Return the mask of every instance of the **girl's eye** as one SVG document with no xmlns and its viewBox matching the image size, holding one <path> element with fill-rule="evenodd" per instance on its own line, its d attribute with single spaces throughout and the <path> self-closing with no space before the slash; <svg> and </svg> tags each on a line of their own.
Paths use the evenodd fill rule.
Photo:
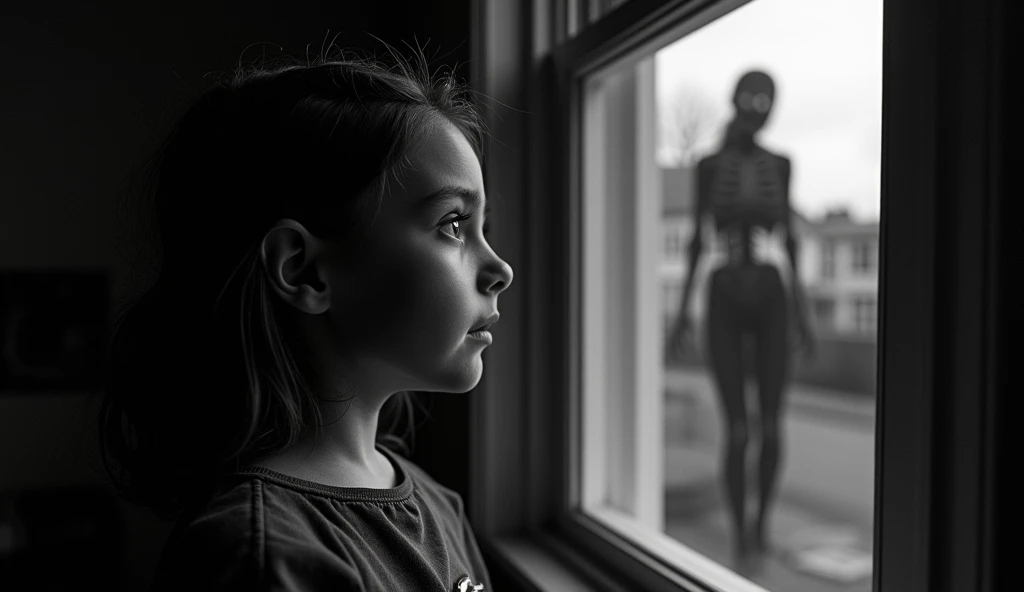
<svg viewBox="0 0 1024 592">
<path fill-rule="evenodd" d="M 473 214 L 472 212 L 465 214 L 460 214 L 445 220 L 438 226 L 441 228 L 451 228 L 453 232 L 444 232 L 455 238 L 459 239 L 461 235 L 461 222 L 467 221 L 472 218 Z M 489 225 L 485 223 L 483 229 L 483 234 L 486 236 L 489 232 Z"/>
<path fill-rule="evenodd" d="M 451 228 L 453 232 L 444 232 L 457 239 L 461 237 L 461 222 L 469 219 L 472 214 L 468 214 L 464 215 L 460 214 L 460 215 L 447 219 L 440 224 L 440 228 Z"/>
</svg>

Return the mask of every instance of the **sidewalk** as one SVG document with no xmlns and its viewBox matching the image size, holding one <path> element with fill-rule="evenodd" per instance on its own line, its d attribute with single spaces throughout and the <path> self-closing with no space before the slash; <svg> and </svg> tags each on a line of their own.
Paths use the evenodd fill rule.
<svg viewBox="0 0 1024 592">
<path fill-rule="evenodd" d="M 770 523 L 775 550 L 757 570 L 745 575 L 767 589 L 782 592 L 870 591 L 870 559 L 872 539 L 874 456 L 874 401 L 795 385 L 789 388 L 784 416 L 784 447 L 778 495 Z M 729 532 L 719 475 L 721 420 L 712 384 L 701 372 L 670 370 L 666 373 L 666 533 L 723 565 L 731 566 Z M 756 484 L 756 467 L 752 467 L 750 486 Z"/>
<path fill-rule="evenodd" d="M 733 563 L 730 553 L 730 540 L 726 513 L 721 504 L 719 492 L 707 492 L 704 505 L 698 510 L 674 513 L 669 509 L 666 534 L 713 560 L 737 572 L 772 592 L 871 592 L 870 565 L 870 532 L 833 521 L 810 513 L 782 498 L 775 507 L 772 518 L 773 544 L 775 548 L 754 570 L 742 571 Z M 820 575 L 797 564 L 801 561 L 808 562 L 817 558 L 821 566 Z M 845 560 L 826 565 L 824 561 L 840 552 Z M 844 566 L 851 575 L 847 582 L 842 575 Z"/>
</svg>

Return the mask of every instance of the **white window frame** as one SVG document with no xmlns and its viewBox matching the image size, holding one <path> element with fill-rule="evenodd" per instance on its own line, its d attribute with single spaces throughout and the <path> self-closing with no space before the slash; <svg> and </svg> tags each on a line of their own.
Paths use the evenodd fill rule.
<svg viewBox="0 0 1024 592">
<path fill-rule="evenodd" d="M 987 67 L 999 53 L 1000 0 L 980 0 L 969 5 L 947 0 L 887 0 L 884 7 L 882 212 L 879 255 L 879 337 L 874 590 L 884 592 L 988 590 L 978 583 L 992 582 L 992 565 L 984 553 L 993 545 L 994 519 L 990 510 L 994 383 L 989 377 L 995 345 L 992 215 L 999 188 L 989 163 L 1000 135 L 997 107 L 1001 80 Z M 493 137 L 484 171 L 490 200 L 500 203 L 492 243 L 516 268 L 516 284 L 502 296 L 502 336 L 486 353 L 486 374 L 472 400 L 470 513 L 492 569 L 524 590 L 712 590 L 705 573 L 680 573 L 665 555 L 574 510 L 579 486 L 569 479 L 579 440 L 578 418 L 580 297 L 580 88 L 580 74 L 641 46 L 715 2 L 700 0 L 630 0 L 568 40 L 569 2 L 482 0 L 473 4 L 473 83 L 491 102 L 485 111 Z"/>
</svg>

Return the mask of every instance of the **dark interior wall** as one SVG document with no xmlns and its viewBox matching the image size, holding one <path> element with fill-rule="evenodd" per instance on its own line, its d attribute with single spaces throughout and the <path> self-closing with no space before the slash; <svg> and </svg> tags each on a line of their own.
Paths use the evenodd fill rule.
<svg viewBox="0 0 1024 592">
<path fill-rule="evenodd" d="M 470 0 L 367 2 L 292 2 L 261 0 L 242 2 L 82 2 L 59 0 L 46 3 L 5 3 L 0 10 L 0 38 L 4 59 L 0 115 L 0 269 L 97 268 L 108 272 L 113 300 L 132 294 L 130 254 L 117 247 L 122 234 L 115 217 L 115 196 L 129 171 L 166 131 L 177 108 L 204 85 L 203 74 L 230 68 L 248 45 L 244 60 L 281 52 L 315 55 L 333 40 L 338 46 L 379 48 L 368 32 L 400 48 L 417 38 L 437 64 L 458 65 L 458 75 L 468 79 Z M 89 428 L 91 393 L 0 393 L 0 495 L 84 484 L 103 484 Z M 466 441 L 457 441 L 468 418 L 464 399 L 432 398 L 435 421 L 419 430 L 414 458 L 443 482 L 465 493 Z M 142 589 L 169 528 L 139 510 L 121 505 L 128 537 L 123 560 L 130 566 L 122 576 L 123 589 Z"/>
<path fill-rule="evenodd" d="M 995 526 L 991 560 L 993 575 L 992 590 L 1009 590 L 1019 585 L 1020 576 L 1018 546 L 1024 523 L 1024 514 L 1020 501 L 1024 495 L 1024 490 L 1017 478 L 1020 472 L 1019 442 L 1016 436 L 1024 410 L 1018 371 L 1024 356 L 1024 282 L 1020 281 L 1024 258 L 1024 235 L 1020 231 L 1020 223 L 1024 218 L 1024 202 L 1020 198 L 1018 169 L 1024 158 L 1024 147 L 1020 140 L 1024 132 L 1024 113 L 1019 106 L 1019 96 L 1013 85 L 1019 78 L 1024 66 L 1024 4 L 1008 2 L 1001 5 L 1002 12 L 1000 20 L 1002 51 L 996 74 L 1002 82 L 1000 92 L 1002 107 L 998 121 L 1003 132 L 998 149 L 1002 156 L 995 169 L 998 173 L 997 180 L 1003 196 L 997 208 L 999 251 L 997 267 L 998 354 L 994 379 L 999 395 L 990 414 L 995 418 L 991 443 L 995 452 L 993 465 L 994 483 L 992 518 Z"/>
</svg>

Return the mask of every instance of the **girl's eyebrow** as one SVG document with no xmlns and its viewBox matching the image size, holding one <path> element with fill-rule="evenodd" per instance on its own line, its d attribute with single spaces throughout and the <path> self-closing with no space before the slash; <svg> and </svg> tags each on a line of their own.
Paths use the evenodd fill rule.
<svg viewBox="0 0 1024 592">
<path fill-rule="evenodd" d="M 417 203 L 417 208 L 420 209 L 435 205 L 451 198 L 457 198 L 462 200 L 473 207 L 478 207 L 484 204 L 485 198 L 480 192 L 466 187 L 450 184 L 444 186 L 433 192 L 419 199 Z M 489 203 L 485 209 L 485 213 L 490 210 Z"/>
</svg>

